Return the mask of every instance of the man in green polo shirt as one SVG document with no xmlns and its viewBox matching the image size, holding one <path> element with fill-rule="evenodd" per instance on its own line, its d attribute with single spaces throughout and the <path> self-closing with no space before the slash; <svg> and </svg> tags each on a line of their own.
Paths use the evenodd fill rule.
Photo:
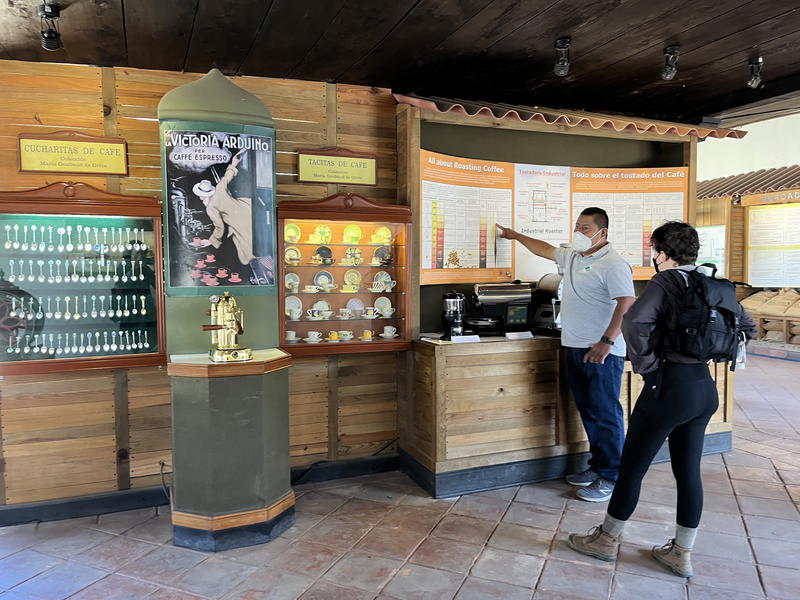
<svg viewBox="0 0 800 600">
<path fill-rule="evenodd" d="M 621 331 L 622 317 L 635 300 L 631 267 L 612 247 L 608 240 L 608 215 L 602 208 L 591 207 L 583 210 L 576 222 L 572 245 L 565 248 L 559 248 L 498 225 L 503 237 L 518 241 L 534 254 L 557 262 L 564 274 L 561 304 L 562 344 L 566 353 L 566 371 L 569 385 L 589 440 L 590 452 L 589 469 L 566 477 L 566 481 L 579 488 L 576 495 L 585 501 L 600 502 L 609 499 L 617 478 L 624 437 L 624 418 L 619 399 L 626 350 Z"/>
</svg>

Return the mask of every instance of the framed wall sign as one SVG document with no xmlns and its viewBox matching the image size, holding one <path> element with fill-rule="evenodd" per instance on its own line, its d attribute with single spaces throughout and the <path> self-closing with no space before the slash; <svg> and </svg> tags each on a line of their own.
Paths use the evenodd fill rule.
<svg viewBox="0 0 800 600">
<path fill-rule="evenodd" d="M 42 172 L 53 173 L 57 172 L 110 175 L 127 175 L 127 158 L 126 143 L 124 139 L 93 136 L 78 132 L 68 131 L 60 131 L 49 134 L 31 134 L 23 133 L 18 135 L 18 167 L 20 172 Z"/>
<path fill-rule="evenodd" d="M 166 290 L 168 295 L 207 295 L 211 288 L 243 294 L 275 291 L 275 214 L 274 129 L 256 126 L 201 122 L 163 121 L 161 126 L 162 169 L 164 180 L 164 233 L 166 253 Z"/>
<path fill-rule="evenodd" d="M 376 155 L 371 154 L 354 152 L 343 148 L 334 147 L 317 150 L 298 150 L 298 181 L 303 182 L 334 183 L 356 185 L 377 185 Z"/>
</svg>

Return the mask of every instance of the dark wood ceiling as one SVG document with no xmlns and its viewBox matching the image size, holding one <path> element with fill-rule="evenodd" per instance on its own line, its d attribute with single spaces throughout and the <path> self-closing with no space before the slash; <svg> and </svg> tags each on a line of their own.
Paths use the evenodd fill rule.
<svg viewBox="0 0 800 600">
<path fill-rule="evenodd" d="M 0 58 L 204 72 L 215 65 L 228 74 L 293 78 L 391 87 L 394 91 L 493 102 L 612 112 L 691 122 L 745 105 L 757 106 L 760 113 L 770 115 L 770 99 L 780 97 L 784 113 L 800 106 L 800 66 L 797 49 L 800 44 L 800 0 L 398 0 L 62 0 L 60 27 L 65 49 L 50 53 L 39 48 L 38 0 L 5 0 L 0 10 Z M 572 38 L 572 69 L 565 79 L 553 76 L 554 40 L 565 35 Z M 671 81 L 660 80 L 664 46 L 678 43 L 681 47 L 677 76 Z M 748 59 L 764 55 L 763 86 L 755 91 L 744 86 L 749 74 Z"/>
</svg>

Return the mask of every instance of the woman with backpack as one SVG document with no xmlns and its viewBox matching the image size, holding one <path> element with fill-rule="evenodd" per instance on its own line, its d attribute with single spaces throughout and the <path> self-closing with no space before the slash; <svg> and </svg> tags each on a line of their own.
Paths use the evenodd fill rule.
<svg viewBox="0 0 800 600">
<path fill-rule="evenodd" d="M 722 360 L 719 349 L 723 339 L 733 340 L 733 360 L 740 332 L 750 339 L 756 330 L 753 321 L 736 300 L 734 285 L 728 281 L 708 278 L 715 273 L 711 268 L 695 265 L 699 249 L 698 234 L 694 228 L 683 222 L 667 222 L 651 234 L 652 259 L 656 272 L 644 291 L 624 317 L 622 329 L 634 371 L 643 376 L 644 386 L 630 418 L 622 455 L 619 476 L 603 523 L 584 535 L 570 534 L 567 544 L 575 551 L 607 561 L 615 561 L 624 526 L 638 502 L 642 480 L 657 452 L 668 437 L 672 469 L 677 488 L 676 536 L 664 545 L 652 547 L 652 557 L 680 577 L 692 576 L 690 557 L 702 513 L 703 497 L 700 465 L 706 426 L 718 407 L 717 390 L 706 363 L 711 359 Z M 687 320 L 696 319 L 696 323 L 687 325 Z M 723 343 L 727 353 L 731 343 Z"/>
</svg>

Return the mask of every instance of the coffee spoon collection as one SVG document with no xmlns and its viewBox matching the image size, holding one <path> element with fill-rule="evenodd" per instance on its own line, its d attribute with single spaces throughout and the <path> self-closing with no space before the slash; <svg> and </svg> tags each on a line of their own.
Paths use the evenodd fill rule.
<svg viewBox="0 0 800 600">
<path fill-rule="evenodd" d="M 147 232 L 144 228 L 116 227 L 96 227 L 84 225 L 57 227 L 50 225 L 18 225 L 4 224 L 5 236 L 4 248 L 19 250 L 23 252 L 54 252 L 93 251 L 105 254 L 127 250 L 145 251 L 149 247 L 143 240 Z M 54 232 L 58 237 L 58 242 L 54 241 Z M 73 232 L 76 236 L 73 244 Z M 23 234 L 20 241 L 20 230 Z"/>
<path fill-rule="evenodd" d="M 147 330 L 138 329 L 119 331 L 96 331 L 64 333 L 32 334 L 16 335 L 10 333 L 6 352 L 9 354 L 51 356 L 76 355 L 121 352 L 131 352 L 137 350 L 150 349 L 150 344 Z"/>
</svg>

